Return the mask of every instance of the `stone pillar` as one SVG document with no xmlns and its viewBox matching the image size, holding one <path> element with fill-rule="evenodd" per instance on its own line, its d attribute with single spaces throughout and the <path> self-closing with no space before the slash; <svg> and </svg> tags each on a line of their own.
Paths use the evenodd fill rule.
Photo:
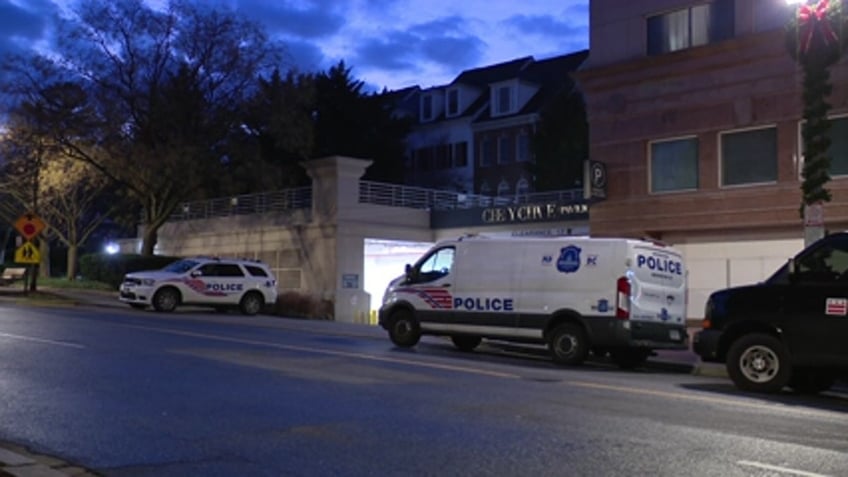
<svg viewBox="0 0 848 477">
<path fill-rule="evenodd" d="M 357 210 L 362 207 L 359 203 L 359 181 L 373 161 L 337 156 L 307 161 L 301 163 L 312 180 L 312 224 L 325 230 L 332 229 L 335 234 L 332 240 L 325 240 L 321 250 L 327 254 L 327 273 L 332 273 L 333 277 L 328 277 L 322 282 L 329 285 L 330 289 L 322 290 L 323 297 L 334 301 L 334 317 L 335 321 L 367 323 L 370 306 L 370 295 L 363 290 L 364 280 L 364 236 L 353 231 L 357 228 L 352 227 Z"/>
</svg>

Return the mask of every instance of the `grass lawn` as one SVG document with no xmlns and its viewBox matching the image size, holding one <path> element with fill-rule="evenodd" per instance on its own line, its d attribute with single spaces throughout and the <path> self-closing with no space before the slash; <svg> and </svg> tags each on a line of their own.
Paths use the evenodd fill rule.
<svg viewBox="0 0 848 477">
<path fill-rule="evenodd" d="M 93 290 L 116 291 L 115 287 L 105 283 L 101 282 L 86 280 L 76 280 L 72 281 L 65 278 L 55 278 L 57 277 L 45 278 L 39 277 L 36 282 L 38 287 L 46 287 L 60 289 L 80 289 Z"/>
</svg>

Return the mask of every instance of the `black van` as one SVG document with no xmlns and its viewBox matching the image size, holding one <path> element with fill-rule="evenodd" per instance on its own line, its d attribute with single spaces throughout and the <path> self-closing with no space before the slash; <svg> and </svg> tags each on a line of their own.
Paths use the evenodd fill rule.
<svg viewBox="0 0 848 477">
<path fill-rule="evenodd" d="M 730 288 L 714 292 L 707 301 L 702 328 L 694 337 L 693 346 L 696 353 L 706 362 L 725 362 L 729 376 L 739 389 L 761 392 L 777 392 L 788 386 L 797 392 L 814 393 L 829 389 L 837 378 L 848 376 L 848 232 L 829 235 L 815 242 L 791 259 L 764 282 L 754 285 Z"/>
</svg>

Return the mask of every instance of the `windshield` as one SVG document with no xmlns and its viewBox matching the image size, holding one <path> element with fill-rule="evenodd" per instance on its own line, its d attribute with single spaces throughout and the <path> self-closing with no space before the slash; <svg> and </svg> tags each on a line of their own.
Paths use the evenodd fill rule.
<svg viewBox="0 0 848 477">
<path fill-rule="evenodd" d="M 183 273 L 191 269 L 200 263 L 199 262 L 192 260 L 185 259 L 187 260 L 181 260 L 171 263 L 162 270 L 164 271 L 176 273 Z"/>
</svg>

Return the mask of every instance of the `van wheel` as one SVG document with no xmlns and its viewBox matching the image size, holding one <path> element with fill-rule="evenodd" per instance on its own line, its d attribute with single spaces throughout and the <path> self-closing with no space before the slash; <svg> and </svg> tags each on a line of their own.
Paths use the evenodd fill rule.
<svg viewBox="0 0 848 477">
<path fill-rule="evenodd" d="M 743 336 L 736 340 L 730 347 L 726 366 L 730 378 L 739 389 L 757 392 L 773 393 L 778 392 L 788 383 L 791 373 L 788 352 L 782 342 L 771 335 L 757 333 Z"/>
<path fill-rule="evenodd" d="M 264 304 L 264 300 L 261 294 L 257 292 L 249 292 L 243 296 L 239 303 L 239 307 L 242 313 L 246 315 L 253 316 L 260 312 Z"/>
<path fill-rule="evenodd" d="M 421 334 L 419 325 L 413 316 L 412 313 L 406 310 L 400 310 L 393 313 L 391 324 L 388 330 L 391 341 L 397 346 L 406 348 L 411 347 L 416 345 L 420 339 Z"/>
<path fill-rule="evenodd" d="M 157 291 L 154 295 L 152 300 L 152 304 L 155 310 L 161 312 L 172 312 L 180 302 L 181 298 L 180 293 L 177 289 L 170 287 L 165 287 Z"/>
<path fill-rule="evenodd" d="M 585 333 L 582 328 L 574 324 L 569 323 L 558 326 L 550 333 L 548 341 L 549 349 L 551 353 L 553 361 L 559 364 L 572 365 L 579 365 L 585 360 L 588 351 L 587 340 Z"/>
<path fill-rule="evenodd" d="M 456 348 L 462 351 L 467 352 L 473 351 L 482 341 L 482 337 L 472 336 L 465 336 L 461 335 L 459 336 L 452 336 L 451 339 Z"/>
<path fill-rule="evenodd" d="M 787 385 L 795 392 L 799 394 L 816 394 L 827 390 L 831 388 L 835 380 L 834 376 L 827 372 L 807 369 L 803 370 L 793 370 L 792 376 Z"/>
<path fill-rule="evenodd" d="M 627 348 L 612 350 L 610 354 L 612 361 L 622 369 L 634 369 L 643 365 L 651 354 L 651 350 Z"/>
</svg>

